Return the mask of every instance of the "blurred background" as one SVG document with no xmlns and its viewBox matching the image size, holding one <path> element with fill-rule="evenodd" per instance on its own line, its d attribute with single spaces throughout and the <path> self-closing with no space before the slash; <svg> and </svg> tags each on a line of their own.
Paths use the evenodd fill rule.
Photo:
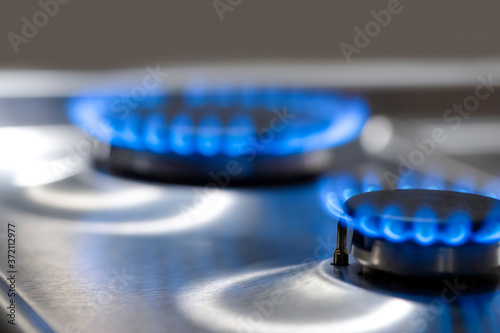
<svg viewBox="0 0 500 333">
<path fill-rule="evenodd" d="M 0 12 L 0 31 L 3 35 L 0 42 L 0 68 L 100 69 L 142 66 L 144 64 L 208 60 L 222 62 L 229 60 L 281 59 L 346 61 L 338 44 L 345 42 L 352 44 L 355 26 L 362 27 L 372 19 L 370 12 L 386 9 L 389 1 L 272 1 L 237 1 L 228 9 L 215 1 L 160 1 L 150 0 L 96 1 L 66 0 L 67 4 L 60 4 L 59 12 L 51 18 L 28 43 L 20 45 L 19 52 L 15 53 L 6 35 L 11 32 L 21 34 L 23 16 L 29 19 L 41 8 L 37 1 L 4 0 Z M 399 58 L 411 59 L 490 58 L 500 55 L 500 47 L 496 34 L 500 26 L 498 19 L 500 2 L 483 0 L 471 2 L 412 0 L 402 0 L 402 9 L 372 42 L 353 58 L 357 60 Z"/>
<path fill-rule="evenodd" d="M 263 62 L 274 64 L 290 64 L 284 72 L 294 78 L 344 89 L 361 87 L 364 94 L 370 94 L 373 87 L 389 88 L 369 97 L 374 113 L 401 113 L 401 107 L 411 113 L 434 116 L 469 94 L 477 82 L 477 77 L 500 70 L 497 59 L 500 54 L 500 47 L 495 34 L 500 25 L 497 16 L 500 4 L 493 1 L 460 2 L 452 1 L 323 1 L 247 1 L 243 0 L 185 1 L 110 1 L 46 0 L 26 2 L 8 0 L 3 2 L 0 14 L 0 30 L 4 36 L 0 41 L 0 70 L 8 70 L 0 74 L 0 94 L 10 98 L 20 94 L 10 92 L 16 90 L 26 97 L 28 83 L 38 83 L 29 93 L 48 85 L 45 80 L 34 79 L 32 75 L 8 77 L 9 70 L 105 70 L 139 68 L 161 64 L 172 68 L 185 65 L 179 72 L 194 64 L 252 64 Z M 492 114 L 491 107 L 499 101 L 498 94 L 493 94 L 481 107 L 478 114 Z M 83 82 L 81 76 L 71 82 L 61 81 L 51 74 L 59 86 L 74 86 L 76 82 Z M 74 93 L 80 86 L 73 90 L 51 93 L 62 95 Z M 393 13 L 386 17 L 390 6 Z"/>
</svg>

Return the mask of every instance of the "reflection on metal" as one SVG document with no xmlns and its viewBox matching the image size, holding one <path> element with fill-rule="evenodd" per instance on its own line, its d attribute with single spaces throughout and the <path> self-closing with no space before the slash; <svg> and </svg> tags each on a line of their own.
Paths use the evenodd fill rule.
<svg viewBox="0 0 500 333">
<path fill-rule="evenodd" d="M 177 297 L 182 313 L 203 328 L 210 330 L 234 332 L 333 332 L 354 333 L 384 331 L 403 331 L 410 316 L 417 307 L 411 302 L 379 295 L 358 289 L 350 290 L 347 285 L 338 280 L 324 279 L 319 272 L 324 266 L 331 267 L 328 260 L 312 265 L 308 264 L 261 270 L 232 276 L 223 276 L 216 280 L 189 285 Z M 251 299 L 241 303 L 241 298 Z M 377 306 L 365 306 L 376 302 Z"/>
<path fill-rule="evenodd" d="M 59 125 L 57 126 L 46 126 L 6 127 L 0 128 L 0 155 L 2 159 L 0 166 L 0 181 L 5 181 L 9 184 L 18 187 L 31 187 L 51 183 L 74 175 L 82 171 L 87 165 L 89 151 L 86 156 L 81 156 L 78 163 L 67 162 L 73 153 L 71 146 L 75 150 L 78 144 L 86 140 L 78 131 L 67 125 Z M 58 172 L 57 166 L 64 167 L 64 172 Z M 60 146 L 61 141 L 66 142 L 66 146 Z"/>
<path fill-rule="evenodd" d="M 360 138 L 360 142 L 363 149 L 367 152 L 371 154 L 377 154 L 385 149 L 391 140 L 393 133 L 393 129 L 392 124 L 389 119 L 384 116 L 379 115 L 369 118 L 364 126 Z"/>
<path fill-rule="evenodd" d="M 53 217 L 52 223 L 60 224 L 61 228 L 71 228 L 80 232 L 89 233 L 123 235 L 144 235 L 167 234 L 196 229 L 209 224 L 217 223 L 218 217 L 225 213 L 229 208 L 236 209 L 233 205 L 235 195 L 227 190 L 216 188 L 173 188 L 169 190 L 160 185 L 148 184 L 107 176 L 94 171 L 88 171 L 77 178 L 72 178 L 53 184 L 26 189 L 20 192 L 17 197 L 13 198 L 13 206 L 20 208 L 24 214 L 31 212 L 35 214 L 46 213 L 48 206 Z M 69 224 L 61 217 L 72 216 L 80 218 L 78 222 Z M 94 179 L 96 183 L 89 187 L 86 183 L 85 177 Z"/>
<path fill-rule="evenodd" d="M 27 198 L 37 204 L 58 209 L 81 211 L 100 210 L 109 210 L 122 208 L 139 207 L 150 202 L 158 201 L 159 199 L 168 200 L 168 195 L 157 187 L 144 185 L 139 186 L 131 184 L 130 188 L 124 189 L 109 189 L 106 191 L 95 189 L 87 191 L 77 191 L 71 192 L 70 188 L 59 187 L 41 186 L 30 188 L 26 190 Z"/>
<path fill-rule="evenodd" d="M 140 220 L 128 222 L 109 223 L 97 220 L 99 216 L 93 216 L 93 221 L 86 223 L 80 223 L 73 227 L 78 231 L 88 233 L 93 233 L 123 235 L 144 235 L 167 234 L 181 232 L 191 230 L 202 227 L 209 224 L 217 222 L 217 218 L 230 208 L 234 208 L 232 205 L 232 196 L 227 193 L 220 192 L 215 198 L 208 202 L 206 206 L 200 207 L 194 204 L 183 206 L 179 205 L 177 213 L 172 216 L 149 220 Z"/>
</svg>

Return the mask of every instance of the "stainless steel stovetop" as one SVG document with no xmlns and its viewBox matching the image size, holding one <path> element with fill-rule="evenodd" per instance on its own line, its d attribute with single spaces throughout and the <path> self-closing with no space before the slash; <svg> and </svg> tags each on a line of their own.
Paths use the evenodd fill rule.
<svg viewBox="0 0 500 333">
<path fill-rule="evenodd" d="M 385 170 L 398 171 L 398 156 L 408 151 L 408 144 L 443 120 L 422 116 L 413 110 L 394 115 L 402 102 L 390 96 L 404 96 L 413 102 L 429 92 L 425 89 L 400 91 L 383 88 L 367 90 L 380 131 L 387 128 L 387 121 L 392 122 L 390 136 L 366 150 L 366 137 L 334 149 L 335 165 L 322 177 L 276 185 L 240 186 L 221 188 L 208 193 L 205 186 L 174 184 L 115 175 L 92 167 L 90 154 L 76 153 L 71 149 L 89 138 L 64 120 L 62 98 L 17 99 L 5 98 L 0 102 L 5 121 L 0 129 L 0 150 L 3 160 L 0 166 L 0 272 L 2 328 L 10 332 L 336 332 L 500 332 L 500 270 L 480 279 L 446 277 L 430 285 L 421 279 L 394 279 L 367 271 L 351 256 L 349 266 L 340 268 L 330 266 L 336 243 L 336 220 L 325 209 L 320 195 L 324 179 L 348 171 L 358 175 L 369 169 L 383 176 Z M 477 155 L 478 138 L 471 137 L 460 152 L 450 141 L 420 169 L 423 174 L 437 164 L 445 167 L 444 179 L 450 182 L 464 172 L 483 183 L 495 178 L 498 159 L 494 144 Z M 8 225 L 15 225 L 16 249 L 15 258 L 16 326 L 8 325 L 4 312 L 9 303 L 10 268 L 7 261 Z M 464 131 L 470 131 L 497 138 L 496 129 L 487 130 L 498 119 L 478 117 L 464 123 Z M 42 108 L 49 111 L 37 119 L 24 116 Z M 462 87 L 442 91 L 445 96 L 460 96 Z M 498 112 L 488 104 L 490 117 Z"/>
</svg>

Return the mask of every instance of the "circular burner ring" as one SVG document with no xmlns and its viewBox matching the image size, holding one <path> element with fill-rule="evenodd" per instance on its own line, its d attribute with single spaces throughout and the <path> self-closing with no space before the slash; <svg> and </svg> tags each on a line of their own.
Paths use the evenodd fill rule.
<svg viewBox="0 0 500 333">
<path fill-rule="evenodd" d="M 169 155 L 163 156 L 146 152 L 137 151 L 116 147 L 102 146 L 100 150 L 104 153 L 96 154 L 95 164 L 98 168 L 118 174 L 144 179 L 174 183 L 202 185 L 223 188 L 230 186 L 240 186 L 266 184 L 279 184 L 312 179 L 332 166 L 334 162 L 334 156 L 331 150 L 324 150 L 286 156 L 256 156 L 250 163 L 246 157 L 233 157 L 221 156 L 209 158 L 201 155 L 193 155 L 188 158 Z"/>
<path fill-rule="evenodd" d="M 344 205 L 345 218 L 341 223 L 354 225 L 353 239 L 351 246 L 352 255 L 363 265 L 370 268 L 403 276 L 413 275 L 422 276 L 449 275 L 474 275 L 486 273 L 500 265 L 500 243 L 491 236 L 491 230 L 499 223 L 500 200 L 474 194 L 449 191 L 411 189 L 412 190 L 388 190 L 368 192 L 350 198 Z M 462 238 L 457 242 L 450 230 L 461 231 Z M 399 239 L 390 233 L 398 229 Z M 490 236 L 484 237 L 488 231 Z"/>
<path fill-rule="evenodd" d="M 261 183 L 266 184 L 288 182 L 313 177 L 329 169 L 333 162 L 332 149 L 354 140 L 359 134 L 369 114 L 368 107 L 362 98 L 350 95 L 339 95 L 328 90 L 308 88 L 275 88 L 263 86 L 247 87 L 199 87 L 195 84 L 180 91 L 153 91 L 131 105 L 121 89 L 86 93 L 71 99 L 68 103 L 68 116 L 72 122 L 95 139 L 98 146 L 96 164 L 110 171 L 148 179 L 182 183 L 208 184 L 213 183 L 218 186 Z"/>
</svg>

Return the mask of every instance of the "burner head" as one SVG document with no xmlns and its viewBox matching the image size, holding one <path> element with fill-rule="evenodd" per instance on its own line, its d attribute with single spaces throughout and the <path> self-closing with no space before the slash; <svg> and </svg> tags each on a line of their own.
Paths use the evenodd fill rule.
<svg viewBox="0 0 500 333">
<path fill-rule="evenodd" d="M 368 107 L 362 99 L 355 97 L 339 96 L 325 91 L 306 89 L 235 88 L 222 90 L 192 88 L 174 93 L 159 93 L 136 100 L 123 99 L 122 95 L 90 96 L 76 97 L 68 104 L 68 114 L 73 123 L 97 139 L 101 144 L 98 156 L 98 164 L 112 171 L 179 182 L 218 182 L 218 178 L 213 176 L 219 173 L 231 178 L 231 183 L 243 181 L 291 179 L 316 175 L 330 167 L 332 160 L 331 149 L 352 140 L 358 136 L 368 115 Z"/>
<path fill-rule="evenodd" d="M 409 189 L 405 190 L 385 190 L 363 193 L 352 197 L 345 202 L 342 223 L 353 226 L 352 255 L 362 264 L 371 268 L 400 275 L 473 275 L 485 273 L 500 265 L 500 201 L 492 198 L 474 194 L 451 191 Z"/>
</svg>

